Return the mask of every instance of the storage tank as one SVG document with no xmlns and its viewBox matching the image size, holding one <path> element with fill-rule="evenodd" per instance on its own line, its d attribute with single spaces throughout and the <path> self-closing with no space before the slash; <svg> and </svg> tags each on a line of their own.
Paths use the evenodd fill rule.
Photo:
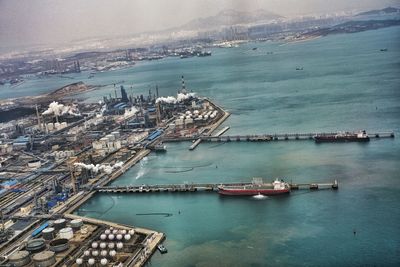
<svg viewBox="0 0 400 267">
<path fill-rule="evenodd" d="M 56 253 L 64 251 L 68 249 L 69 247 L 68 239 L 60 238 L 61 239 L 56 239 L 52 240 L 49 244 L 49 249 L 54 252 Z"/>
<path fill-rule="evenodd" d="M 115 136 L 111 134 L 107 135 L 104 137 L 108 138 L 109 141 L 114 141 L 115 140 Z"/>
<path fill-rule="evenodd" d="M 131 239 L 131 235 L 129 234 L 125 234 L 124 236 L 124 240 L 127 241 L 129 241 Z"/>
<path fill-rule="evenodd" d="M 52 123 L 48 123 L 47 125 L 47 129 L 50 131 L 52 131 L 54 128 L 54 124 Z"/>
<path fill-rule="evenodd" d="M 39 160 L 32 160 L 30 161 L 29 161 L 27 165 L 28 165 L 29 168 L 40 168 L 41 166 L 41 161 Z"/>
<path fill-rule="evenodd" d="M 111 257 L 115 257 L 116 255 L 116 251 L 115 250 L 111 250 L 110 249 L 109 254 Z"/>
<path fill-rule="evenodd" d="M 108 255 L 108 251 L 106 250 L 101 250 L 100 254 L 102 257 L 106 257 Z"/>
<path fill-rule="evenodd" d="M 124 245 L 122 244 L 124 243 L 120 242 L 118 243 L 117 244 L 117 249 L 122 249 Z"/>
<path fill-rule="evenodd" d="M 107 265 L 108 261 L 106 258 L 102 258 L 100 261 L 100 264 L 104 266 Z"/>
<path fill-rule="evenodd" d="M 90 265 L 94 265 L 95 263 L 95 259 L 93 258 L 89 258 L 88 261 L 89 266 Z"/>
<path fill-rule="evenodd" d="M 68 227 L 60 229 L 59 234 L 61 239 L 62 238 L 69 239 L 73 238 L 73 231 L 71 227 Z"/>
<path fill-rule="evenodd" d="M 33 239 L 27 242 L 26 249 L 28 251 L 31 253 L 37 253 L 42 251 L 45 250 L 46 247 L 45 240 L 40 238 L 41 239 Z"/>
<path fill-rule="evenodd" d="M 120 138 L 120 132 L 118 131 L 113 131 L 115 132 L 110 133 L 115 136 L 116 139 Z"/>
<path fill-rule="evenodd" d="M 83 259 L 81 258 L 77 258 L 76 261 L 77 266 L 78 265 L 82 265 L 83 263 Z"/>
<path fill-rule="evenodd" d="M 28 251 L 22 250 L 23 251 L 19 251 L 15 252 L 8 257 L 8 261 L 12 266 L 19 267 L 24 266 L 30 263 L 31 259 Z"/>
<path fill-rule="evenodd" d="M 55 229 L 55 230 L 59 230 L 66 227 L 66 220 L 62 218 L 60 219 L 55 220 L 53 225 Z"/>
<path fill-rule="evenodd" d="M 74 232 L 79 231 L 80 229 L 83 225 L 83 221 L 80 219 L 75 219 L 71 221 L 70 220 L 70 225 Z"/>
<path fill-rule="evenodd" d="M 50 240 L 54 239 L 55 235 L 55 228 L 51 227 L 47 227 L 49 228 L 45 228 L 42 232 L 42 237 L 46 240 Z"/>
<path fill-rule="evenodd" d="M 33 255 L 32 259 L 36 267 L 45 267 L 53 265 L 56 261 L 55 254 L 53 251 L 44 251 Z"/>
</svg>

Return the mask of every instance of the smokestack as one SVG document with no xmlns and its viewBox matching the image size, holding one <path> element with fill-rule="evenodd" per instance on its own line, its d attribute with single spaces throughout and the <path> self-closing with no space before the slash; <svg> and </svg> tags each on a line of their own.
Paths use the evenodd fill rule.
<svg viewBox="0 0 400 267">
<path fill-rule="evenodd" d="M 183 74 L 182 77 L 182 86 L 181 93 L 186 93 L 185 83 Z"/>
<path fill-rule="evenodd" d="M 156 98 L 160 97 L 159 96 L 158 86 L 156 83 Z"/>
<path fill-rule="evenodd" d="M 156 103 L 157 121 L 156 122 L 158 126 L 161 122 L 161 117 L 160 106 L 160 102 Z"/>
<path fill-rule="evenodd" d="M 36 109 L 36 112 L 38 124 L 39 129 L 41 129 L 40 117 L 39 114 L 38 107 L 39 106 L 35 105 Z"/>
</svg>

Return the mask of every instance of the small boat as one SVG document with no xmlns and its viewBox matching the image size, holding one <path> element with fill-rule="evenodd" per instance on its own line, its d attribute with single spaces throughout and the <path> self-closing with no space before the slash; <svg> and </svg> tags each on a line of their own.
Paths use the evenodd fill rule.
<svg viewBox="0 0 400 267">
<path fill-rule="evenodd" d="M 386 48 L 384 48 L 379 50 L 382 52 L 385 52 L 389 50 Z"/>
<path fill-rule="evenodd" d="M 296 69 L 297 71 L 302 70 L 303 70 L 303 67 L 296 67 Z"/>
<path fill-rule="evenodd" d="M 252 49 L 253 51 L 257 50 L 257 47 L 253 47 Z"/>
<path fill-rule="evenodd" d="M 161 252 L 159 253 L 164 254 L 168 252 L 167 248 L 163 245 L 162 244 L 158 244 L 157 247 L 157 249 Z"/>
<path fill-rule="evenodd" d="M 269 196 L 286 194 L 290 193 L 290 188 L 289 184 L 281 180 L 276 179 L 273 183 L 263 183 L 262 178 L 253 178 L 253 182 L 247 185 L 233 186 L 226 186 L 222 185 L 218 186 L 218 193 L 224 195 L 233 195 L 252 196 L 256 196 L 258 195 Z"/>
</svg>

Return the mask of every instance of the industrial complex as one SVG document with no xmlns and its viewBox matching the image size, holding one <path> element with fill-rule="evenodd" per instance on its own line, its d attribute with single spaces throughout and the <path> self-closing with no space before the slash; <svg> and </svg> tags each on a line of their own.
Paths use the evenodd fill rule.
<svg viewBox="0 0 400 267">
<path fill-rule="evenodd" d="M 196 139 L 200 136 L 209 136 L 230 115 L 208 99 L 200 97 L 187 89 L 182 75 L 182 85 L 175 96 L 161 97 L 157 87 L 146 95 L 128 95 L 124 87 L 114 86 L 114 91 L 99 103 L 93 104 L 78 103 L 62 98 L 55 102 L 53 97 L 42 98 L 39 104 L 23 107 L 33 109 L 33 114 L 17 117 L 8 115 L 20 107 L 14 103 L 2 103 L 2 116 L 0 150 L 0 207 L 1 211 L 0 240 L 0 261 L 2 266 L 142 266 L 157 248 L 162 252 L 165 247 L 159 245 L 166 236 L 162 233 L 136 227 L 77 216 L 74 211 L 97 192 L 97 188 L 106 186 L 141 159 L 153 151 L 165 151 L 166 147 L 161 140 L 183 139 L 188 138 Z"/>
</svg>

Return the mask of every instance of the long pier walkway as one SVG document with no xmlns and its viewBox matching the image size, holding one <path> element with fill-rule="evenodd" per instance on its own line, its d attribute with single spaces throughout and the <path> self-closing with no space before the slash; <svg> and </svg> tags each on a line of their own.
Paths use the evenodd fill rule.
<svg viewBox="0 0 400 267">
<path fill-rule="evenodd" d="M 191 141 L 195 140 L 199 142 L 234 142 L 239 141 L 258 142 L 290 140 L 313 140 L 313 137 L 317 135 L 334 135 L 339 134 L 334 132 L 332 133 L 292 133 L 270 134 L 248 135 L 232 135 L 210 136 L 188 137 L 172 138 L 164 137 L 163 142 Z M 382 138 L 395 138 L 394 132 L 376 132 L 374 133 L 368 133 L 368 137 L 377 139 Z"/>
<path fill-rule="evenodd" d="M 188 183 L 186 184 L 176 184 L 154 185 L 138 185 L 116 186 L 99 186 L 92 189 L 98 192 L 111 193 L 144 193 L 167 192 L 187 192 L 208 191 L 213 192 L 218 190 L 218 186 L 248 186 L 254 183 L 210 183 L 200 184 Z M 298 184 L 290 183 L 289 184 L 291 190 L 300 190 L 304 189 L 306 190 L 329 189 L 338 189 L 338 183 L 335 179 L 335 181 L 331 183 L 302 183 Z"/>
</svg>

